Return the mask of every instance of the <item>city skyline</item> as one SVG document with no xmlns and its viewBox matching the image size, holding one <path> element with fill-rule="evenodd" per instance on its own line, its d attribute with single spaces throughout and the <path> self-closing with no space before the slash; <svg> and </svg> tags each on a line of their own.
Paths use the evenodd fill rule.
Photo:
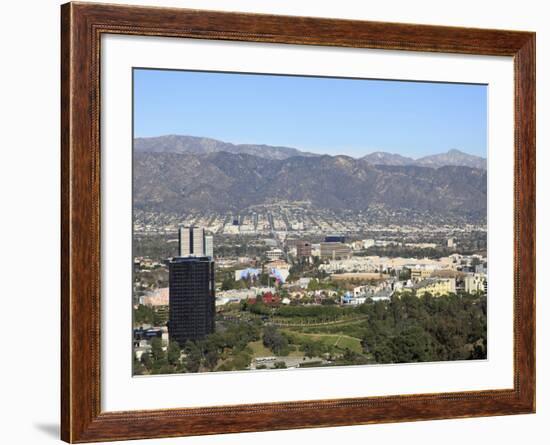
<svg viewBox="0 0 550 445">
<path fill-rule="evenodd" d="M 134 69 L 134 137 L 152 137 L 171 134 L 178 134 L 212 138 L 236 144 L 264 144 L 291 147 L 320 154 L 360 157 L 379 151 L 415 158 L 457 150 L 486 158 L 487 134 L 487 85 L 316 77 L 142 69 Z"/>
<path fill-rule="evenodd" d="M 487 237 L 486 86 L 474 85 L 135 69 L 134 74 L 134 137 L 161 136 L 150 140 L 133 139 L 133 373 L 139 375 L 241 371 L 487 359 Z M 381 155 L 365 156 L 374 151 L 400 154 L 396 156 Z M 253 144 L 236 147 L 226 142 Z"/>
</svg>

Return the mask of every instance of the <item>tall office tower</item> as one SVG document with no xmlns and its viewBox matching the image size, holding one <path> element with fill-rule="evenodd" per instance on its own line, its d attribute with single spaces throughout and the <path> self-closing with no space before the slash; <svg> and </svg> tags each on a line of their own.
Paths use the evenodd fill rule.
<svg viewBox="0 0 550 445">
<path fill-rule="evenodd" d="M 215 331 L 215 295 L 214 262 L 208 257 L 187 256 L 173 258 L 169 263 L 169 318 L 168 327 L 170 340 L 177 341 L 182 348 L 188 340 L 199 340 Z"/>
<path fill-rule="evenodd" d="M 187 226 L 179 227 L 179 256 L 183 257 L 188 256 L 205 256 L 205 231 L 203 227 Z"/>
<path fill-rule="evenodd" d="M 204 239 L 205 239 L 205 245 L 204 243 L 205 249 L 205 256 L 212 258 L 213 258 L 214 254 L 214 239 L 212 235 L 206 235 Z"/>
</svg>

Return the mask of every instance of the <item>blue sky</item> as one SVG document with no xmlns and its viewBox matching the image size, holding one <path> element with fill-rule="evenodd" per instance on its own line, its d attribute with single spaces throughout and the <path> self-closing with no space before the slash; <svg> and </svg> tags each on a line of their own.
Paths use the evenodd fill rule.
<svg viewBox="0 0 550 445">
<path fill-rule="evenodd" d="M 286 76 L 139 69 L 134 69 L 134 137 L 143 137 L 177 134 L 208 137 L 234 143 L 246 143 L 288 146 L 317 153 L 342 154 L 357 157 L 376 151 L 385 151 L 415 158 L 448 151 L 453 148 L 472 154 L 486 157 L 487 123 L 487 87 L 481 85 Z"/>
</svg>

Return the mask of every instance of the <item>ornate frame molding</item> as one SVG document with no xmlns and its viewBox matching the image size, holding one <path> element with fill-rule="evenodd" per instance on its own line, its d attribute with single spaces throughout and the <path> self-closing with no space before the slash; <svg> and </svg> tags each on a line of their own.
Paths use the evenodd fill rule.
<svg viewBox="0 0 550 445">
<path fill-rule="evenodd" d="M 61 288 L 62 375 L 61 380 L 61 437 L 68 443 L 269 430 L 529 413 L 535 410 L 535 33 L 328 19 L 82 3 L 67 3 L 61 7 L 61 110 L 61 197 L 62 201 Z M 509 56 L 515 59 L 515 139 L 514 360 L 514 389 L 502 390 L 256 404 L 217 407 L 120 412 L 101 412 L 100 403 L 100 136 L 100 62 L 102 34 L 121 34 L 295 44 Z"/>
</svg>

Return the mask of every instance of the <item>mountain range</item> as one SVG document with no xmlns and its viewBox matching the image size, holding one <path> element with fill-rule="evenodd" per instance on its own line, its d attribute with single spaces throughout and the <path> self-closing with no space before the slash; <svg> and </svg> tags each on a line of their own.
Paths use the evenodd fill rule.
<svg viewBox="0 0 550 445">
<path fill-rule="evenodd" d="M 487 186 L 487 175 L 485 170 L 466 166 L 449 165 L 437 168 L 414 165 L 395 165 L 375 164 L 365 159 L 356 159 L 346 156 L 304 156 L 300 155 L 277 159 L 242 153 L 233 153 L 225 151 L 212 151 L 200 154 L 187 152 L 136 150 L 134 157 L 134 204 L 137 209 L 170 213 L 243 211 L 251 207 L 280 201 L 305 202 L 318 209 L 363 211 L 373 205 L 381 205 L 390 209 L 412 209 L 437 213 L 456 212 L 482 218 L 486 216 Z"/>
<path fill-rule="evenodd" d="M 409 157 L 405 157 L 398 154 L 394 154 L 383 152 L 375 152 L 367 155 L 361 158 L 375 165 L 412 165 L 426 167 L 437 168 L 445 166 L 464 166 L 486 170 L 487 166 L 486 159 L 478 156 L 468 154 L 456 149 L 452 149 L 444 153 L 431 155 L 415 159 Z"/>
<path fill-rule="evenodd" d="M 246 144 L 234 144 L 209 138 L 180 135 L 167 135 L 164 136 L 134 139 L 134 149 L 136 153 L 142 152 L 155 153 L 184 153 L 201 155 L 218 152 L 224 152 L 236 154 L 247 154 L 274 160 L 284 160 L 295 156 L 308 157 L 320 157 L 321 155 L 302 151 L 295 148 L 278 146 Z M 444 153 L 427 156 L 417 159 L 384 152 L 376 152 L 366 155 L 362 159 L 374 165 L 388 165 L 401 166 L 410 165 L 437 168 L 444 166 L 464 166 L 482 169 L 486 169 L 486 159 L 481 157 L 468 154 L 456 149 L 452 149 Z"/>
<path fill-rule="evenodd" d="M 209 138 L 180 135 L 167 135 L 165 136 L 134 139 L 134 151 L 139 152 L 162 153 L 168 152 L 173 153 L 188 153 L 201 155 L 218 152 L 224 152 L 236 154 L 247 154 L 257 156 L 268 159 L 286 159 L 295 156 L 316 156 L 315 154 L 304 152 L 294 148 L 277 146 L 245 144 L 238 145 Z"/>
</svg>

